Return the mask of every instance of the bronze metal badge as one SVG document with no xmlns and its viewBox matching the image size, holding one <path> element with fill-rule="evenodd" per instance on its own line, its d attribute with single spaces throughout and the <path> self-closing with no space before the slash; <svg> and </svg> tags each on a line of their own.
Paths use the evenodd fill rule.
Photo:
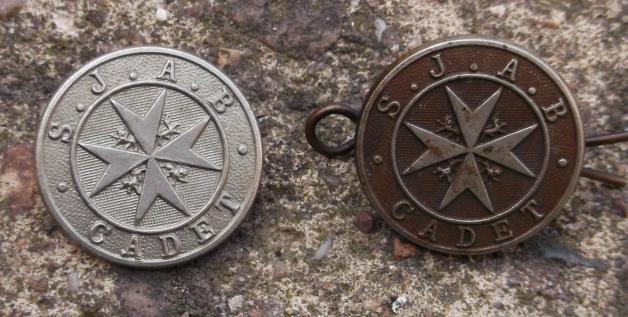
<svg viewBox="0 0 628 317">
<path fill-rule="evenodd" d="M 455 254 L 478 254 L 494 252 L 521 242 L 544 227 L 557 215 L 572 193 L 580 174 L 620 186 L 626 183 L 622 177 L 582 169 L 585 140 L 581 121 L 574 98 L 561 78 L 545 63 L 524 49 L 505 41 L 474 36 L 449 39 L 420 47 L 400 58 L 382 74 L 371 89 L 361 112 L 348 107 L 336 105 L 319 108 L 311 114 L 306 125 L 306 135 L 313 148 L 328 156 L 344 154 L 355 148 L 360 179 L 373 206 L 394 229 L 415 243 L 437 251 Z M 316 123 L 329 114 L 345 115 L 358 123 L 355 140 L 337 147 L 326 146 L 316 136 Z M 628 132 L 590 139 L 585 142 L 591 146 L 627 140 Z"/>
</svg>

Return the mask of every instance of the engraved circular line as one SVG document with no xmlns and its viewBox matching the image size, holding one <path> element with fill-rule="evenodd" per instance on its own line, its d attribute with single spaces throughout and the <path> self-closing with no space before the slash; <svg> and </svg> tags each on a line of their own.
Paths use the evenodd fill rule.
<svg viewBox="0 0 628 317">
<path fill-rule="evenodd" d="M 76 183 L 79 193 L 88 206 L 98 215 L 111 224 L 121 229 L 135 233 L 152 234 L 168 232 L 174 231 L 191 223 L 205 214 L 218 198 L 226 182 L 229 163 L 228 144 L 224 130 L 217 116 L 209 106 L 203 99 L 180 86 L 165 82 L 149 80 L 123 84 L 112 89 L 95 100 L 87 109 L 77 124 L 72 143 L 70 153 L 70 161 L 71 171 Z M 91 115 L 93 111 L 106 101 L 112 95 L 123 90 L 136 87 L 138 86 L 152 86 L 165 87 L 179 92 L 192 99 L 206 111 L 216 125 L 218 131 L 223 145 L 223 162 L 221 171 L 221 176 L 216 189 L 206 204 L 195 215 L 184 221 L 166 227 L 160 226 L 156 228 L 146 229 L 141 229 L 127 225 L 114 218 L 102 211 L 93 203 L 85 192 L 78 174 L 78 169 L 76 165 L 76 157 L 77 145 L 84 125 Z"/>
<path fill-rule="evenodd" d="M 492 221 L 502 217 L 510 213 L 526 201 L 536 190 L 542 181 L 548 164 L 549 156 L 549 136 L 546 124 L 538 107 L 523 91 L 516 86 L 506 81 L 496 77 L 484 74 L 473 74 L 468 73 L 454 75 L 444 78 L 429 85 L 414 96 L 407 104 L 403 111 L 399 116 L 393 132 L 391 146 L 391 157 L 395 177 L 402 188 L 407 197 L 411 199 L 413 203 L 429 214 L 441 220 L 458 224 L 480 224 Z M 465 78 L 482 79 L 496 82 L 509 88 L 519 94 L 528 104 L 539 120 L 543 132 L 545 147 L 544 145 L 545 153 L 542 167 L 532 187 L 521 199 L 505 210 L 489 217 L 478 219 L 457 219 L 445 216 L 421 204 L 410 192 L 407 188 L 400 175 L 398 170 L 396 154 L 396 142 L 401 123 L 406 116 L 408 112 L 419 100 L 423 95 L 439 86 L 451 81 Z"/>
<path fill-rule="evenodd" d="M 366 195 L 376 211 L 400 234 L 422 246 L 437 251 L 463 255 L 490 253 L 520 243 L 541 230 L 558 215 L 559 209 L 566 204 L 574 190 L 578 180 L 577 176 L 583 165 L 584 144 L 583 129 L 580 115 L 573 96 L 562 78 L 546 63 L 525 49 L 511 42 L 486 36 L 466 35 L 426 43 L 408 54 L 402 60 L 398 61 L 384 74 L 380 75 L 367 94 L 358 128 L 356 140 L 356 151 L 359 179 L 365 189 Z M 553 208 L 542 220 L 531 227 L 527 232 L 502 243 L 478 248 L 463 249 L 433 243 L 420 239 L 396 222 L 386 213 L 368 185 L 368 176 L 366 172 L 366 163 L 363 158 L 364 152 L 362 141 L 365 131 L 364 127 L 377 98 L 389 81 L 410 64 L 432 53 L 452 47 L 471 47 L 476 46 L 501 49 L 528 60 L 548 76 L 559 89 L 566 100 L 573 117 L 577 141 L 575 169 L 568 186 Z"/>
</svg>

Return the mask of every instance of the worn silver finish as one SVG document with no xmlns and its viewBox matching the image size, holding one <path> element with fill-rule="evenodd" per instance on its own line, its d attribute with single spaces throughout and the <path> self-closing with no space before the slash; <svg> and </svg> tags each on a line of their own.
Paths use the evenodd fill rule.
<svg viewBox="0 0 628 317">
<path fill-rule="evenodd" d="M 95 254 L 113 262 L 138 267 L 157 267 L 168 266 L 190 260 L 216 247 L 240 224 L 250 209 L 259 184 L 262 159 L 260 135 L 254 115 L 244 97 L 228 78 L 217 69 L 199 58 L 176 50 L 152 47 L 124 49 L 101 57 L 87 64 L 63 84 L 45 110 L 38 135 L 36 154 L 40 190 L 51 212 L 69 235 Z"/>
</svg>

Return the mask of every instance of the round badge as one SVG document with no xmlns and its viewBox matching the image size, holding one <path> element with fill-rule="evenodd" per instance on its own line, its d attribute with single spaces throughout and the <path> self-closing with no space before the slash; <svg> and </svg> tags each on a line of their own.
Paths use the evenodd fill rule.
<svg viewBox="0 0 628 317">
<path fill-rule="evenodd" d="M 356 158 L 360 179 L 373 206 L 394 229 L 415 243 L 437 251 L 454 254 L 478 254 L 494 252 L 521 242 L 548 224 L 558 213 L 574 189 L 582 165 L 584 145 L 583 129 L 573 97 L 560 77 L 548 66 L 528 51 L 508 42 L 475 36 L 449 39 L 420 47 L 400 58 L 381 75 L 371 89 L 361 113 L 342 106 L 325 107 L 313 112 L 306 128 L 308 139 L 314 148 L 327 155 L 347 153 L 353 146 L 349 143 L 333 148 L 322 145 L 315 135 L 316 122 L 330 113 L 352 113 L 351 118 L 359 117 L 356 138 Z"/>
<path fill-rule="evenodd" d="M 190 260 L 214 248 L 233 232 L 246 216 L 252 204 L 259 184 L 262 159 L 260 134 L 251 108 L 239 90 L 222 72 L 199 58 L 177 50 L 153 47 L 141 47 L 121 50 L 101 57 L 87 64 L 68 79 L 53 97 L 42 118 L 37 140 L 36 155 L 40 190 L 49 209 L 68 234 L 93 253 L 113 262 L 138 267 L 163 267 Z"/>
</svg>

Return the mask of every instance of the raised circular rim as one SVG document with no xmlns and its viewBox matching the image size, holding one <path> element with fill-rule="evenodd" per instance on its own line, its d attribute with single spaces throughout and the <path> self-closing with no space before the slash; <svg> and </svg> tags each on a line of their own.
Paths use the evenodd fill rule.
<svg viewBox="0 0 628 317">
<path fill-rule="evenodd" d="M 261 138 L 256 118 L 248 102 L 239 89 L 223 72 L 204 60 L 182 50 L 155 46 L 144 46 L 127 48 L 114 51 L 96 58 L 87 63 L 74 73 L 59 87 L 46 107 L 41 117 L 38 129 L 35 150 L 37 181 L 38 190 L 43 198 L 46 206 L 68 237 L 77 242 L 86 250 L 96 256 L 111 262 L 131 267 L 144 268 L 161 268 L 170 267 L 190 261 L 207 253 L 223 243 L 239 226 L 249 213 L 260 184 L 262 164 L 263 160 Z M 43 170 L 43 142 L 48 121 L 56 104 L 72 84 L 90 70 L 104 62 L 125 56 L 139 54 L 162 54 L 185 59 L 211 73 L 224 83 L 235 95 L 248 119 L 253 134 L 256 152 L 255 171 L 252 184 L 241 208 L 241 212 L 228 223 L 226 229 L 218 233 L 211 243 L 207 243 L 204 247 L 172 259 L 152 260 L 145 260 L 141 262 L 129 261 L 113 256 L 108 252 L 96 248 L 84 238 L 71 226 L 66 222 L 65 217 L 56 211 L 52 196 L 44 186 L 45 176 Z"/>
<path fill-rule="evenodd" d="M 363 107 L 361 118 L 358 124 L 356 150 L 356 162 L 360 181 L 372 206 L 396 232 L 416 243 L 431 250 L 450 254 L 465 255 L 475 255 L 491 253 L 516 245 L 532 236 L 541 230 L 557 217 L 559 212 L 570 198 L 575 188 L 583 163 L 584 141 L 582 121 L 574 98 L 564 81 L 550 66 L 526 49 L 509 41 L 478 35 L 464 35 L 452 37 L 431 42 L 422 45 L 402 56 L 398 59 L 382 73 L 369 91 Z M 575 171 L 571 177 L 569 185 L 564 191 L 555 208 L 549 212 L 546 216 L 529 231 L 513 239 L 487 247 L 471 249 L 461 249 L 446 247 L 428 243 L 419 239 L 398 224 L 384 212 L 368 184 L 368 175 L 366 175 L 366 163 L 362 158 L 364 150 L 363 138 L 365 133 L 364 126 L 377 97 L 388 82 L 410 63 L 432 52 L 449 47 L 465 46 L 474 45 L 498 48 L 509 51 L 531 62 L 545 72 L 557 85 L 566 99 L 575 121 L 578 147 L 577 152 L 577 160 L 575 164 Z"/>
<path fill-rule="evenodd" d="M 391 149 L 391 155 L 393 167 L 393 171 L 397 180 L 407 197 L 426 212 L 438 219 L 452 223 L 461 224 L 482 224 L 504 217 L 526 202 L 529 197 L 534 193 L 542 181 L 548 165 L 550 151 L 549 144 L 549 138 L 547 126 L 536 103 L 519 88 L 512 84 L 504 80 L 484 74 L 463 73 L 443 78 L 429 85 L 415 95 L 410 101 L 402 113 L 400 113 L 392 136 Z M 539 120 L 544 136 L 544 160 L 540 172 L 532 186 L 518 202 L 501 212 L 481 219 L 457 219 L 443 215 L 427 207 L 412 195 L 403 181 L 400 174 L 396 158 L 396 143 L 401 122 L 411 108 L 423 95 L 431 90 L 448 82 L 457 80 L 463 78 L 477 78 L 497 82 L 512 90 L 526 101 Z"/>
<path fill-rule="evenodd" d="M 79 193 L 88 206 L 96 213 L 103 218 L 110 224 L 124 230 L 140 234 L 154 234 L 173 231 L 191 223 L 203 216 L 218 198 L 224 188 L 226 182 L 229 169 L 229 145 L 222 124 L 213 110 L 201 98 L 180 86 L 165 82 L 160 82 L 151 80 L 140 81 L 132 82 L 115 87 L 95 100 L 84 112 L 77 124 L 72 141 L 70 152 L 70 164 L 73 177 L 76 184 L 81 184 L 76 161 L 78 137 L 83 128 L 93 111 L 106 99 L 122 90 L 139 86 L 159 86 L 178 91 L 198 103 L 209 115 L 216 124 L 223 146 L 223 166 L 217 188 L 212 194 L 206 204 L 200 209 L 201 211 L 186 220 L 167 227 L 159 227 L 141 230 L 122 223 L 118 220 L 102 211 L 89 197 L 82 186 L 77 186 Z"/>
</svg>

